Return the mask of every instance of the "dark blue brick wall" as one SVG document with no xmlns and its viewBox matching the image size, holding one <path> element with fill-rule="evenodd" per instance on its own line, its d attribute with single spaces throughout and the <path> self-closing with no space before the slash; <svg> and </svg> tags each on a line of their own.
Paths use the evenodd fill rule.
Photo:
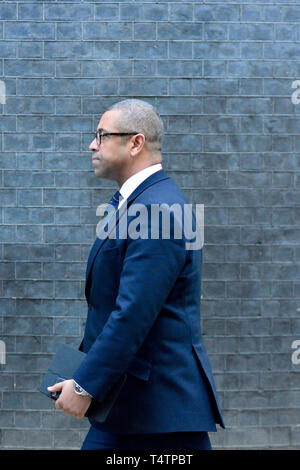
<svg viewBox="0 0 300 470">
<path fill-rule="evenodd" d="M 291 101 L 293 80 L 300 80 L 300 6 L 298 1 L 249 0 L 231 1 L 142 1 L 12 1 L 0 2 L 0 79 L 6 86 L 6 100 L 0 107 L 0 338 L 6 345 L 6 364 L 0 365 L 0 445 L 2 449 L 79 448 L 89 425 L 56 411 L 51 403 L 37 391 L 41 378 L 60 341 L 79 345 L 85 321 L 84 277 L 87 257 L 95 236 L 97 205 L 108 200 L 116 186 L 114 182 L 96 179 L 93 173 L 88 146 L 101 114 L 111 104 L 125 97 L 138 97 L 153 103 L 162 115 L 166 131 L 163 147 L 164 166 L 193 203 L 205 203 L 205 238 L 202 295 L 202 324 L 227 427 L 211 437 L 215 448 L 296 449 L 300 444 L 299 365 L 291 363 L 291 343 L 300 337 L 300 208 L 299 106 Z"/>
</svg>

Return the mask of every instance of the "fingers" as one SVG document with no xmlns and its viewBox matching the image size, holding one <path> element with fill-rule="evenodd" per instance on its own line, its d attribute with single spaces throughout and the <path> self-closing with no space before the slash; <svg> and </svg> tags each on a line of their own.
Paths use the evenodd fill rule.
<svg viewBox="0 0 300 470">
<path fill-rule="evenodd" d="M 59 409 L 63 409 L 63 407 L 60 401 L 59 400 L 58 398 L 55 402 L 55 408 L 59 410 Z"/>
<path fill-rule="evenodd" d="M 61 392 L 63 388 L 64 384 L 64 382 L 59 382 L 55 384 L 54 385 L 47 388 L 50 392 L 54 393 L 57 392 Z"/>
</svg>

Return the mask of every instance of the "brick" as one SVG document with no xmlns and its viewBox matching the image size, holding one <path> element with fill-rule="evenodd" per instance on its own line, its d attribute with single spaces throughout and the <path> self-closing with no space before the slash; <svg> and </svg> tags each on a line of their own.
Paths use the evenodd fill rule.
<svg viewBox="0 0 300 470">
<path fill-rule="evenodd" d="M 203 148 L 205 152 L 221 152 L 224 148 L 226 145 L 226 136 L 222 136 L 208 135 L 209 136 L 204 136 L 204 143 Z"/>
<path fill-rule="evenodd" d="M 263 118 L 260 116 L 255 116 L 251 115 L 253 116 L 242 116 L 240 119 L 241 127 L 244 131 L 246 133 L 261 134 L 263 131 L 263 125 L 264 127 Z"/>
<path fill-rule="evenodd" d="M 92 131 L 93 129 L 92 125 L 92 121 L 90 117 L 84 117 L 80 116 L 80 117 L 75 116 L 69 117 L 58 116 L 54 117 L 45 117 L 44 121 L 44 125 L 48 132 L 60 132 L 64 131 L 73 132 L 79 132 Z"/>
<path fill-rule="evenodd" d="M 43 279 L 63 280 L 68 279 L 84 279 L 85 275 L 85 267 L 86 269 L 85 263 L 79 263 L 75 262 L 71 263 L 56 262 L 50 263 L 45 262 L 43 265 Z"/>
<path fill-rule="evenodd" d="M 25 431 L 24 448 L 27 449 L 36 449 L 43 448 L 48 449 L 46 448 L 51 448 L 51 439 L 49 439 L 49 433 L 48 431 L 38 430 L 33 430 L 29 433 Z"/>
<path fill-rule="evenodd" d="M 110 96 L 111 95 L 117 95 L 119 92 L 119 83 L 117 79 L 96 79 L 94 83 L 94 95 L 102 95 L 100 96 L 106 95 Z"/>
<path fill-rule="evenodd" d="M 76 3 L 74 5 L 66 3 L 61 5 L 57 4 L 46 4 L 44 7 L 44 16 L 45 20 L 72 20 L 73 22 L 78 20 L 81 21 L 89 20 L 92 15 L 92 6 L 84 4 Z"/>
<path fill-rule="evenodd" d="M 80 135 L 68 134 L 61 134 L 56 136 L 55 143 L 55 150 L 58 151 L 68 148 L 70 150 L 75 150 L 75 151 L 79 148 L 80 148 L 81 137 Z"/>
<path fill-rule="evenodd" d="M 56 75 L 57 77 L 76 76 L 80 76 L 81 72 L 81 63 L 78 61 L 65 60 L 61 61 L 57 61 L 56 64 Z"/>
<path fill-rule="evenodd" d="M 193 54 L 192 45 L 192 43 L 187 41 L 169 41 L 169 57 L 172 59 L 180 59 L 178 58 L 187 59 L 191 59 Z"/>
<path fill-rule="evenodd" d="M 134 60 L 133 63 L 133 75 L 136 76 L 144 76 L 148 77 L 154 75 L 156 75 L 156 62 L 158 61 L 152 60 Z"/>
<path fill-rule="evenodd" d="M 24 444 L 24 431 L 22 430 L 6 429 L 8 430 L 3 430 L 1 434 L 1 445 L 2 445 L 4 449 L 12 447 L 13 448 L 22 448 Z"/>
<path fill-rule="evenodd" d="M 54 75 L 55 67 L 55 62 L 53 61 L 42 60 L 18 59 L 4 59 L 4 68 L 6 76 L 12 76 L 45 77 Z"/>
<path fill-rule="evenodd" d="M 202 97 L 180 97 L 176 99 L 164 98 L 162 97 L 157 99 L 157 109 L 159 113 L 163 115 L 166 114 L 188 114 L 188 115 L 201 113 L 202 105 Z"/>
<path fill-rule="evenodd" d="M 41 305 L 42 305 L 42 301 L 38 299 L 16 299 L 16 314 L 19 316 L 33 316 L 40 315 L 42 314 L 42 310 Z M 17 338 L 17 341 L 22 340 L 22 338 Z M 40 340 L 37 338 L 35 338 L 35 342 L 36 341 Z"/>
<path fill-rule="evenodd" d="M 12 20 L 17 19 L 17 8 L 16 4 L 1 4 L 0 7 L 0 16 L 2 20 Z"/>
<path fill-rule="evenodd" d="M 197 2 L 194 7 L 194 17 L 196 21 L 237 21 L 239 18 L 238 5 L 220 5 L 216 4 L 204 5 L 200 4 Z"/>
<path fill-rule="evenodd" d="M 252 24 L 246 23 L 248 24 L 230 24 L 228 28 L 229 28 L 229 40 L 260 40 L 267 41 L 273 39 L 273 24 Z"/>
<path fill-rule="evenodd" d="M 41 263 L 35 262 L 17 262 L 16 265 L 16 279 L 32 279 L 36 280 L 42 278 L 42 267 Z"/>
<path fill-rule="evenodd" d="M 285 41 L 287 40 L 292 41 L 296 41 L 297 39 L 297 25 L 285 24 L 276 24 L 275 27 L 275 39 L 281 41 Z"/>
<path fill-rule="evenodd" d="M 243 21 L 260 21 L 262 20 L 264 15 L 263 16 L 264 10 L 258 5 L 245 5 L 241 6 L 241 16 Z"/>
<path fill-rule="evenodd" d="M 226 61 L 218 60 L 204 60 L 203 63 L 204 76 L 207 77 L 219 76 L 223 77 L 226 69 L 227 69 L 227 66 Z"/>
<path fill-rule="evenodd" d="M 274 22 L 278 21 L 283 22 L 296 22 L 300 19 L 300 14 L 298 8 L 293 6 L 283 5 L 285 6 L 265 6 L 264 9 L 264 18 L 270 18 L 268 19 Z"/>
<path fill-rule="evenodd" d="M 158 61 L 158 74 L 163 76 L 186 77 L 193 77 L 202 76 L 202 61 L 192 60 L 183 60 L 185 61 L 177 60 L 168 61 Z"/>
<path fill-rule="evenodd" d="M 108 5 L 102 4 L 96 4 L 95 7 L 95 19 L 104 20 L 118 20 L 119 18 L 119 6 L 116 2 L 111 4 L 106 4 Z"/>
<path fill-rule="evenodd" d="M 232 43 L 228 42 L 224 43 L 212 42 L 194 42 L 194 58 L 203 59 L 221 59 L 225 58 L 231 59 L 235 57 L 239 58 L 240 54 L 238 45 L 232 41 Z"/>
<path fill-rule="evenodd" d="M 120 45 L 120 58 L 123 59 L 131 59 L 129 58 L 141 59 L 146 57 L 152 59 L 158 59 L 167 58 L 167 41 L 149 41 L 129 42 L 123 41 Z"/>
<path fill-rule="evenodd" d="M 54 186 L 54 176 L 49 173 L 45 172 L 38 172 L 32 173 L 24 172 L 17 170 L 18 171 L 13 171 L 7 170 L 4 175 L 4 186 L 19 187 L 27 187 L 29 186 L 34 187 Z"/>
<path fill-rule="evenodd" d="M 190 95 L 191 93 L 192 81 L 189 79 L 171 79 L 169 82 L 169 91 L 170 95 L 177 95 L 175 96 L 182 95 Z M 185 130 L 183 128 L 184 124 L 181 119 L 181 130 Z"/>
<path fill-rule="evenodd" d="M 119 59 L 119 43 L 116 41 L 94 41 L 94 52 L 93 57 L 101 60 L 108 59 Z M 83 64 L 83 68 L 84 66 L 86 64 Z"/>
<path fill-rule="evenodd" d="M 56 335 L 65 334 L 70 335 L 74 335 L 78 336 L 80 332 L 79 329 L 79 324 L 78 319 L 68 318 L 55 318 L 54 321 L 54 334 Z"/>
<path fill-rule="evenodd" d="M 203 35 L 203 27 L 201 23 L 184 22 L 184 23 L 177 22 L 173 22 L 165 23 L 162 22 L 157 25 L 158 36 L 157 36 L 159 40 L 178 40 L 176 39 L 185 40 L 197 40 L 197 39 L 201 40 Z"/>
<path fill-rule="evenodd" d="M 267 114 L 271 112 L 272 103 L 269 98 L 253 99 L 252 97 L 244 98 L 240 98 L 237 97 L 233 98 L 227 98 L 227 112 L 230 114 Z"/>
<path fill-rule="evenodd" d="M 177 135 L 175 140 L 172 135 L 165 135 L 163 144 L 164 150 L 168 152 L 181 151 L 191 151 L 191 149 L 196 148 L 201 152 L 202 146 L 202 136 L 192 135 L 193 134 Z"/>
<path fill-rule="evenodd" d="M 263 51 L 264 43 L 251 42 L 247 41 L 245 43 L 241 43 L 241 57 L 244 59 L 263 59 Z M 267 61 L 249 60 L 249 71 L 253 70 L 253 75 L 258 70 L 262 69 L 271 70 L 273 63 L 270 63 Z M 246 69 L 247 62 L 243 62 L 242 66 Z M 238 65 L 238 62 L 236 61 L 235 65 Z"/>
<path fill-rule="evenodd" d="M 119 22 L 104 23 L 94 22 L 87 22 L 83 24 L 83 40 L 99 40 L 103 39 L 108 40 L 108 39 L 117 40 L 127 40 L 133 37 L 133 27 L 131 23 Z"/>
<path fill-rule="evenodd" d="M 14 425 L 14 414 L 8 411 L 2 411 L 0 415 L 0 424 L 2 429 L 5 428 L 12 428 Z"/>
<path fill-rule="evenodd" d="M 80 434 L 78 431 L 72 430 L 58 430 L 58 431 L 54 433 L 54 444 L 55 448 L 59 449 L 60 448 L 67 449 L 65 448 L 72 449 L 78 449 L 80 448 L 82 443 Z"/>
<path fill-rule="evenodd" d="M 287 58 L 296 60 L 299 59 L 299 51 L 297 47 L 296 48 L 294 44 L 286 43 L 267 43 L 269 44 L 265 44 L 264 55 L 266 59 L 283 59 Z"/>
<path fill-rule="evenodd" d="M 60 80 L 52 79 L 44 79 L 44 95 L 89 95 L 93 93 L 93 88 L 94 80 L 81 79 L 75 78 L 77 79 L 58 79 Z"/>
<path fill-rule="evenodd" d="M 172 4 L 170 5 L 169 14 L 169 20 L 172 21 L 192 21 L 193 19 L 193 9 L 192 9 L 190 4 L 186 3 L 186 4 L 183 3 L 179 5 L 177 4 Z"/>
<path fill-rule="evenodd" d="M 28 116 L 18 116 L 17 119 L 17 127 L 18 131 L 25 132 L 29 132 L 33 129 L 36 131 L 42 131 L 43 129 L 43 123 L 40 117 L 27 115 Z M 33 167 L 31 166 L 31 168 L 35 168 Z"/>
<path fill-rule="evenodd" d="M 18 57 L 23 58 L 42 58 L 43 54 L 43 43 L 41 42 L 35 41 L 29 42 L 31 41 L 25 41 L 27 42 L 22 41 L 21 44 L 19 41 L 18 46 Z"/>
<path fill-rule="evenodd" d="M 49 42 L 45 41 L 44 46 L 44 54 L 45 58 L 55 58 L 53 59 L 62 58 L 68 58 L 66 59 L 75 58 L 79 58 L 84 59 L 93 57 L 93 44 L 88 41 L 53 41 Z"/>
<path fill-rule="evenodd" d="M 82 152 L 80 155 L 76 154 L 76 159 L 74 159 L 74 153 L 49 152 L 49 153 L 45 152 L 44 157 L 44 165 L 45 169 L 54 169 L 59 170 L 72 168 L 72 170 L 77 169 L 90 169 L 90 160 L 88 160 L 86 155 L 82 155 Z"/>
<path fill-rule="evenodd" d="M 75 228 L 70 226 L 64 227 L 60 227 L 50 226 L 45 228 L 44 232 L 45 236 L 45 241 L 49 243 L 68 243 L 72 238 L 72 242 L 79 243 L 84 239 L 88 240 L 93 243 L 94 239 L 94 232 L 92 228 L 86 227 L 82 227 L 80 226 Z"/>
<path fill-rule="evenodd" d="M 8 43 L 4 41 L 0 41 L 1 53 L 2 58 L 15 58 L 16 56 L 17 47 L 16 43 L 12 42 L 8 42 Z"/>
<path fill-rule="evenodd" d="M 271 176 L 268 172 L 255 173 L 243 171 L 244 172 L 235 172 L 228 175 L 228 183 L 230 187 L 249 187 L 254 188 L 259 187 L 263 187 L 271 185 Z"/>
<path fill-rule="evenodd" d="M 213 40 L 217 41 L 218 40 L 224 40 L 228 39 L 228 29 L 226 24 L 205 24 L 204 34 L 204 38 L 207 40 Z"/>
<path fill-rule="evenodd" d="M 55 39 L 55 26 L 53 23 L 45 22 L 41 23 L 27 22 L 16 22 L 12 21 L 7 23 L 6 24 L 5 35 L 5 39 Z"/>
<path fill-rule="evenodd" d="M 203 100 L 203 112 L 206 114 L 226 114 L 226 98 L 222 97 L 204 97 Z"/>
<path fill-rule="evenodd" d="M 77 115 L 81 113 L 81 99 L 82 98 L 78 97 L 70 98 L 56 98 L 56 114 L 59 115 L 64 115 L 62 114 L 71 115 Z"/>
<path fill-rule="evenodd" d="M 129 60 L 105 60 L 100 62 L 98 61 L 85 61 L 85 63 L 82 72 L 82 77 L 94 77 L 98 78 L 105 77 L 109 77 L 130 76 L 132 75 L 132 62 Z M 100 111 L 97 111 L 98 115 Z"/>
<path fill-rule="evenodd" d="M 6 152 L 0 152 L 0 164 L 1 168 L 12 169 L 16 168 L 16 157 L 14 153 Z"/>
<path fill-rule="evenodd" d="M 125 96 L 131 96 L 135 97 L 137 95 L 149 96 L 154 96 L 167 95 L 167 83 L 165 79 L 148 79 L 141 78 L 137 79 L 122 79 L 120 86 L 120 93 Z"/>
<path fill-rule="evenodd" d="M 281 95 L 290 96 L 291 92 L 292 79 L 265 79 L 265 90 L 266 94 L 271 95 Z"/>
<path fill-rule="evenodd" d="M 229 62 L 228 67 L 229 72 L 228 73 L 229 77 L 230 76 L 255 77 L 268 77 L 271 73 L 272 67 L 272 63 L 263 60 L 259 61 L 252 60 L 242 61 L 235 61 L 237 60 Z M 249 55 L 249 50 L 248 53 Z"/>
<path fill-rule="evenodd" d="M 65 428 L 63 429 L 69 428 L 71 427 L 74 421 L 74 419 L 70 416 L 68 416 L 64 413 L 57 413 L 55 409 L 54 411 L 43 411 L 41 414 L 41 418 L 42 428 L 51 429 L 60 429 Z"/>
<path fill-rule="evenodd" d="M 16 131 L 16 118 L 13 116 L 0 116 L 0 123 L 1 129 L 3 132 L 8 131 L 8 132 L 12 131 Z"/>
<path fill-rule="evenodd" d="M 41 351 L 41 337 L 39 336 L 33 336 L 35 337 L 29 336 L 17 336 L 16 339 L 16 352 L 19 353 L 27 353 L 25 352 L 29 351 L 32 353 L 40 353 Z"/>
<path fill-rule="evenodd" d="M 17 411 L 15 415 L 15 422 L 17 427 L 24 428 L 39 428 L 40 426 L 40 414 L 39 412 L 35 412 Z"/>
<path fill-rule="evenodd" d="M 164 21 L 168 20 L 168 6 L 165 4 L 159 4 L 154 2 L 148 5 L 141 3 L 133 7 L 130 3 L 120 5 L 120 16 L 121 20 L 132 21 L 146 20 L 153 21 Z"/>
<path fill-rule="evenodd" d="M 41 336 L 41 348 L 43 353 L 51 353 L 56 352 L 62 343 L 71 345 L 75 348 L 79 348 L 80 341 L 77 336 L 68 336 L 61 334 L 63 335 L 45 335 Z"/>
<path fill-rule="evenodd" d="M 90 203 L 90 195 L 87 191 L 83 197 L 82 191 L 74 189 L 65 190 L 61 189 L 45 189 L 44 194 L 44 200 L 47 205 L 63 206 L 68 205 L 72 206 L 87 205 Z"/>
<path fill-rule="evenodd" d="M 43 5 L 40 5 L 36 3 L 28 3 L 26 4 L 22 4 L 18 5 L 18 19 L 21 20 L 43 20 Z"/>
<path fill-rule="evenodd" d="M 156 23 L 149 23 L 139 22 L 134 24 L 134 39 L 137 40 L 155 40 L 156 38 Z"/>
<path fill-rule="evenodd" d="M 77 299 L 81 298 L 81 289 L 79 281 L 71 281 L 66 282 L 62 281 L 56 281 L 55 284 L 55 297 L 59 299 Z"/>
<path fill-rule="evenodd" d="M 65 39 L 72 40 L 80 40 L 82 36 L 82 28 L 81 23 L 67 22 L 65 23 L 61 22 L 57 24 L 57 39 L 60 40 L 67 40 Z"/>
<path fill-rule="evenodd" d="M 28 98 L 24 97 L 11 97 L 9 101 L 6 106 L 7 106 L 7 113 L 12 113 L 13 112 L 19 114 L 29 114 L 33 113 L 46 114 L 54 114 L 54 102 L 50 98 L 38 97 L 32 97 Z"/>
<path fill-rule="evenodd" d="M 13 279 L 14 277 L 14 273 L 15 269 L 14 268 L 14 264 L 12 263 L 6 262 L 8 263 L 2 263 L 0 269 L 0 275 L 2 279 Z"/>
</svg>

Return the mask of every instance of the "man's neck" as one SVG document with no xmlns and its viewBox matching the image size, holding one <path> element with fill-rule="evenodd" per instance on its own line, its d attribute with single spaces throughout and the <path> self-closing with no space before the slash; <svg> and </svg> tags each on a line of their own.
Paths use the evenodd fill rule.
<svg viewBox="0 0 300 470">
<path fill-rule="evenodd" d="M 155 164 L 154 164 L 144 168 L 127 179 L 119 189 L 120 192 L 123 199 L 123 201 L 127 199 L 138 186 L 150 176 L 154 173 L 155 173 L 162 169 L 162 167 L 161 163 Z M 121 206 L 122 202 L 120 202 Z"/>
<path fill-rule="evenodd" d="M 120 189 L 125 182 L 132 176 L 141 171 L 151 166 L 155 165 L 159 163 L 160 163 L 161 165 L 162 161 L 161 159 L 160 161 L 158 161 L 146 163 L 143 165 L 141 165 L 138 167 L 131 168 L 127 173 L 126 171 L 126 175 L 122 175 L 122 177 L 121 178 L 117 180 L 119 188 Z"/>
</svg>

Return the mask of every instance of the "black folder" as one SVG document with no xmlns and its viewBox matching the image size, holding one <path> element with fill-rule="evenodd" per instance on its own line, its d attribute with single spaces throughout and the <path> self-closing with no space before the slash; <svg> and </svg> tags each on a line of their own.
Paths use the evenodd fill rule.
<svg viewBox="0 0 300 470">
<path fill-rule="evenodd" d="M 48 387 L 65 380 L 72 379 L 74 373 L 87 354 L 71 346 L 62 343 L 59 348 L 46 373 L 40 385 L 40 391 L 50 398 L 55 400 L 59 398 L 59 393 L 54 394 L 47 390 Z M 125 373 L 113 386 L 109 391 L 107 395 L 101 403 L 93 399 L 85 415 L 87 417 L 101 423 L 105 421 L 115 402 L 126 380 L 127 376 Z"/>
</svg>

